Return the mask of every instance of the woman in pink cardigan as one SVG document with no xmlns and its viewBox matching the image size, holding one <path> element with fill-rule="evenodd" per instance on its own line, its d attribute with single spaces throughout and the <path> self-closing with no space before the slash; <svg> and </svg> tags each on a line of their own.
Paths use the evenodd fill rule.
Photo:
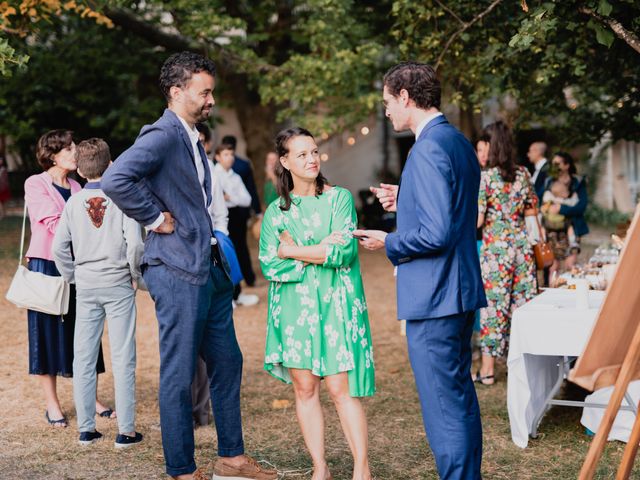
<svg viewBox="0 0 640 480">
<path fill-rule="evenodd" d="M 66 202 L 71 196 L 82 188 L 77 182 L 67 177 L 69 173 L 76 170 L 75 147 L 72 137 L 72 132 L 64 130 L 53 130 L 43 135 L 37 142 L 37 160 L 45 172 L 29 177 L 24 186 L 26 203 L 29 215 L 31 230 L 31 240 L 26 254 L 29 270 L 43 273 L 52 276 L 59 276 L 52 255 L 52 243 L 57 226 Z M 46 418 L 50 425 L 58 427 L 66 427 L 67 423 L 57 396 L 56 383 L 56 376 L 72 377 L 74 329 L 75 323 L 75 291 L 72 285 L 68 315 L 54 316 L 34 311 L 28 309 L 29 363 L 29 373 L 39 376 L 46 400 Z M 97 401 L 96 410 L 102 416 L 112 416 L 113 412 Z M 101 350 L 96 367 L 99 373 L 105 372 Z"/>
</svg>

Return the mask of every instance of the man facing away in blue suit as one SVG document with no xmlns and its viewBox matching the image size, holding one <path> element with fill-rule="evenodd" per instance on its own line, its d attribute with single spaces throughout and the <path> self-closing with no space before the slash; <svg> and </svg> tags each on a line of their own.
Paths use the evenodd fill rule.
<svg viewBox="0 0 640 480">
<path fill-rule="evenodd" d="M 102 188 L 124 212 L 148 229 L 142 264 L 144 280 L 154 301 L 159 328 L 160 366 L 159 402 L 162 438 L 167 474 L 176 479 L 202 479 L 205 475 L 195 469 L 191 387 L 198 355 L 205 359 L 218 439 L 218 460 L 215 465 L 213 479 L 243 479 L 276 480 L 277 471 L 264 469 L 244 453 L 240 406 L 240 389 L 242 374 L 242 355 L 236 338 L 232 316 L 232 300 L 233 288 L 226 259 L 217 245 L 208 208 L 211 203 L 211 177 L 205 152 L 194 124 L 207 120 L 214 105 L 215 69 L 213 62 L 195 53 L 183 52 L 168 57 L 161 69 L 160 86 L 168 102 L 168 107 L 161 118 L 153 124 L 143 127 L 135 143 L 116 160 L 103 176 Z"/>
<path fill-rule="evenodd" d="M 417 136 L 402 173 L 400 186 L 384 185 L 372 189 L 387 211 L 397 211 L 397 230 L 393 233 L 371 230 L 355 230 L 354 234 L 365 248 L 376 250 L 384 247 L 389 258 L 397 268 L 398 317 L 407 320 L 408 351 L 420 399 L 425 429 L 440 477 L 449 480 L 475 480 L 481 478 L 482 432 L 479 407 L 471 373 L 471 339 L 475 310 L 486 305 L 476 244 L 477 205 L 480 177 L 480 169 L 472 146 L 458 130 L 450 124 L 439 110 L 441 90 L 435 71 L 429 65 L 407 62 L 391 68 L 384 77 L 383 98 L 387 115 L 396 131 L 409 129 Z"/>
</svg>

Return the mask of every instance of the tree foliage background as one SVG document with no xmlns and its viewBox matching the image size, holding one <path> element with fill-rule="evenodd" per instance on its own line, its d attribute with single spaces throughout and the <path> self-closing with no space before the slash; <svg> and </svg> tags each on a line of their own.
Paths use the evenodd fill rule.
<svg viewBox="0 0 640 480">
<path fill-rule="evenodd" d="M 473 135 L 473 114 L 482 111 L 490 99 L 503 102 L 503 115 L 518 129 L 539 125 L 553 130 L 564 147 L 580 143 L 593 144 L 608 130 L 617 138 L 640 140 L 640 4 L 632 0 L 542 1 L 506 0 L 427 0 L 420 2 L 409 0 L 252 0 L 120 0 L 104 2 L 60 2 L 52 0 L 0 1 L 0 73 L 5 75 L 0 86 L 0 132 L 15 138 L 21 151 L 27 151 L 41 132 L 54 127 L 74 128 L 80 137 L 99 135 L 108 139 L 116 153 L 132 142 L 140 126 L 161 114 L 162 98 L 155 84 L 161 61 L 171 52 L 187 49 L 203 52 L 216 60 L 220 73 L 217 102 L 235 107 L 248 145 L 248 155 L 259 164 L 279 127 L 287 123 L 302 123 L 316 132 L 342 132 L 379 108 L 381 74 L 392 64 L 409 58 L 437 65 L 445 90 L 445 101 L 457 104 Z"/>
</svg>

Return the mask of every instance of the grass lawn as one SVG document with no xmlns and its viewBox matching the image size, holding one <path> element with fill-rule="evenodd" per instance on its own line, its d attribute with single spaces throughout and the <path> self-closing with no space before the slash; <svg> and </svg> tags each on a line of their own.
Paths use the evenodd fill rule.
<svg viewBox="0 0 640 480">
<path fill-rule="evenodd" d="M 90 447 L 78 446 L 71 380 L 59 379 L 58 388 L 63 408 L 70 421 L 69 429 L 51 429 L 45 422 L 43 397 L 37 379 L 28 375 L 28 349 L 26 313 L 5 301 L 4 295 L 17 264 L 20 218 L 10 217 L 0 220 L 0 308 L 3 327 L 0 331 L 0 397 L 2 401 L 2 427 L 0 431 L 0 478 L 25 479 L 165 479 L 157 400 L 159 354 L 153 305 L 147 293 L 138 292 L 137 363 L 137 429 L 147 436 L 142 444 L 126 451 L 115 451 L 112 442 L 118 430 L 114 421 L 98 418 L 96 427 L 108 440 Z M 405 338 L 399 334 L 399 325 L 395 318 L 395 288 L 392 268 L 381 253 L 360 252 L 376 357 L 377 395 L 364 401 L 368 416 L 370 433 L 370 459 L 375 479 L 437 479 L 434 461 L 425 439 L 416 391 L 406 351 Z M 310 463 L 295 418 L 292 388 L 277 381 L 261 370 L 265 330 L 267 284 L 263 279 L 256 287 L 244 291 L 259 294 L 261 302 L 253 307 L 241 307 L 235 310 L 235 323 L 244 358 L 242 401 L 245 440 L 248 453 L 277 467 L 285 479 L 309 479 Z M 575 479 L 591 441 L 579 423 L 581 409 L 554 407 L 544 418 L 540 428 L 541 436 L 523 450 L 512 444 L 506 405 L 505 365 L 500 363 L 495 387 L 478 387 L 484 433 L 483 477 L 487 479 Z M 333 407 L 323 393 L 326 416 L 328 461 L 336 480 L 350 479 L 351 465 L 350 455 Z M 216 439 L 214 426 L 196 430 L 196 461 L 210 476 L 215 458 Z M 610 442 L 599 465 L 597 478 L 613 478 L 624 447 L 622 443 Z M 108 372 L 100 377 L 99 394 L 104 403 L 114 406 L 113 382 L 109 360 L 108 337 L 103 338 Z M 581 399 L 581 393 L 574 388 L 566 388 L 565 396 Z M 274 408 L 274 400 L 290 400 L 287 408 Z"/>
</svg>

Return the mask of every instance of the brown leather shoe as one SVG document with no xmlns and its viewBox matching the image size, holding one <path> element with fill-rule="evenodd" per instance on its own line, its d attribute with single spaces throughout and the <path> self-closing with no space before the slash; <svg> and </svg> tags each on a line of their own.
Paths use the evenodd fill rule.
<svg viewBox="0 0 640 480">
<path fill-rule="evenodd" d="M 202 470 L 198 469 L 193 473 L 193 480 L 209 480 L 208 476 L 202 471 Z"/>
<path fill-rule="evenodd" d="M 243 464 L 237 467 L 225 463 L 224 458 L 219 458 L 216 462 L 212 479 L 213 480 L 275 480 L 279 477 L 276 469 L 267 469 L 263 467 L 253 458 L 245 455 L 247 461 Z"/>
<path fill-rule="evenodd" d="M 201 470 L 200 469 L 196 469 L 191 475 L 192 475 L 192 480 L 209 480 L 207 475 Z M 175 480 L 179 477 L 170 477 Z M 184 475 L 180 475 L 181 478 Z"/>
</svg>

